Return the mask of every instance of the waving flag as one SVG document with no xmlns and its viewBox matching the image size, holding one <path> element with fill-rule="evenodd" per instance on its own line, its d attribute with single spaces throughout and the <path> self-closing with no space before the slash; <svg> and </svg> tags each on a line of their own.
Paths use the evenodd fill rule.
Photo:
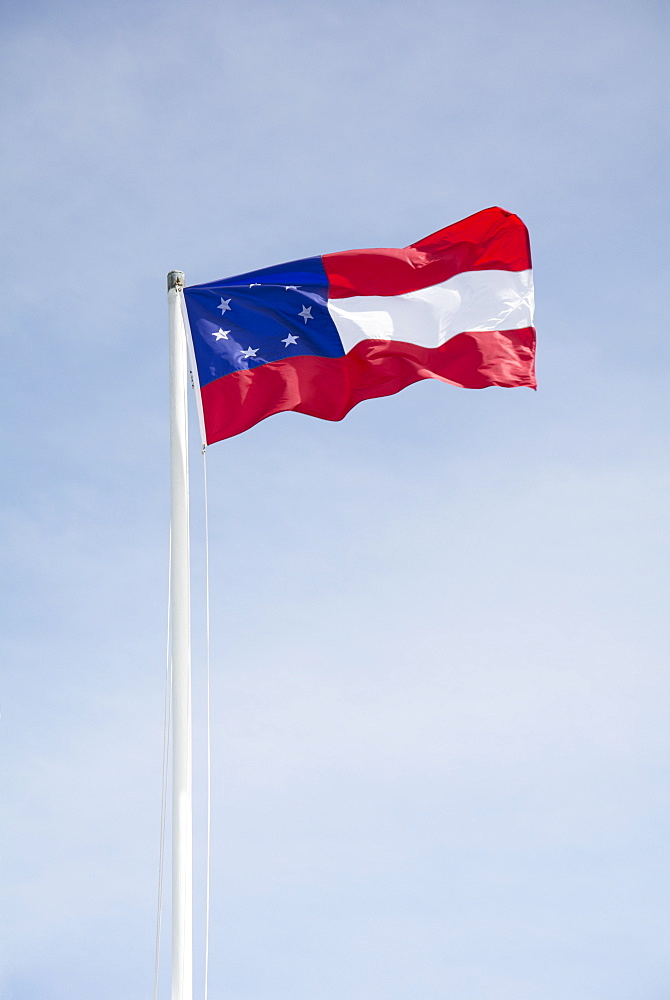
<svg viewBox="0 0 670 1000">
<path fill-rule="evenodd" d="M 489 208 L 404 248 L 355 250 L 302 259 L 183 290 L 199 386 L 206 440 L 209 444 L 240 433 L 266 417 L 284 410 L 294 410 L 330 420 L 340 420 L 363 399 L 393 394 L 419 380 L 432 377 L 465 388 L 535 386 L 532 270 L 528 232 L 519 218 L 499 208 Z"/>
</svg>

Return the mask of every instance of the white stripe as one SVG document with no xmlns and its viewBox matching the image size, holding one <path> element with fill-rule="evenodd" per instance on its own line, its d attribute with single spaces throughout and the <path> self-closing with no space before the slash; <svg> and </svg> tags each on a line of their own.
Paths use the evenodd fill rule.
<svg viewBox="0 0 670 1000">
<path fill-rule="evenodd" d="M 328 307 L 346 352 L 363 339 L 399 340 L 431 348 L 437 347 L 453 336 L 464 331 L 511 330 L 533 326 L 533 283 L 531 270 L 517 272 L 497 270 L 463 272 L 439 284 L 397 296 L 360 296 L 328 300 Z"/>
</svg>

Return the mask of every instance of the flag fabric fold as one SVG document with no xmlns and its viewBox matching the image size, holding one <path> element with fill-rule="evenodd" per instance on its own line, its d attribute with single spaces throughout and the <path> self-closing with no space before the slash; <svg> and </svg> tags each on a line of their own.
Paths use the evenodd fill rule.
<svg viewBox="0 0 670 1000">
<path fill-rule="evenodd" d="M 405 248 L 353 250 L 290 262 L 183 290 L 206 440 L 208 444 L 238 434 L 275 412 L 294 410 L 329 420 L 340 420 L 362 400 L 390 395 L 423 378 L 434 378 L 465 388 L 535 386 L 532 270 L 528 232 L 519 218 L 499 208 L 486 209 Z"/>
</svg>

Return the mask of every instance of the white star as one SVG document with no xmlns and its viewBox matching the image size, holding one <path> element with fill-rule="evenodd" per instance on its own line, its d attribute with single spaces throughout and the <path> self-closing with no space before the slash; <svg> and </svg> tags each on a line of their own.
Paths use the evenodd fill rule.
<svg viewBox="0 0 670 1000">
<path fill-rule="evenodd" d="M 218 331 L 212 331 L 212 336 L 214 336 L 217 341 L 224 339 L 228 339 L 228 334 L 232 331 L 228 330 L 223 331 L 220 327 Z"/>
<path fill-rule="evenodd" d="M 221 310 L 222 316 L 227 311 L 231 309 L 230 303 L 231 299 L 225 299 L 221 296 L 221 303 L 217 308 Z"/>
<path fill-rule="evenodd" d="M 255 357 L 259 349 L 248 348 L 241 352 L 241 357 L 246 358 Z"/>
<path fill-rule="evenodd" d="M 296 336 L 289 333 L 287 336 L 282 342 L 287 347 L 292 344 L 296 344 L 299 338 Z"/>
<path fill-rule="evenodd" d="M 301 286 L 289 285 L 287 286 L 285 286 L 285 290 L 298 290 L 300 287 Z"/>
<path fill-rule="evenodd" d="M 313 319 L 311 312 L 312 307 L 303 306 L 303 308 L 299 314 L 304 320 L 305 324 L 307 323 L 308 319 Z"/>
</svg>

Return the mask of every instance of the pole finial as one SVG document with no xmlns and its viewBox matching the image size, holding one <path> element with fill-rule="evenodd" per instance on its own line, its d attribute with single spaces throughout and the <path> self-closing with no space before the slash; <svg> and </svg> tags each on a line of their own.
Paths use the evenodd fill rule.
<svg viewBox="0 0 670 1000">
<path fill-rule="evenodd" d="M 175 288 L 183 288 L 185 279 L 184 272 L 175 270 L 169 272 L 167 276 L 167 286 L 169 291 Z"/>
</svg>

